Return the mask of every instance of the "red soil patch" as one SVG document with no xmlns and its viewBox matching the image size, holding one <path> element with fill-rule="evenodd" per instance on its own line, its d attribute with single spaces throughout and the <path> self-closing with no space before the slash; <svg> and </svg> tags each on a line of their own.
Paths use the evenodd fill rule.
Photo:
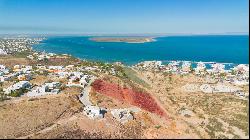
<svg viewBox="0 0 250 140">
<path fill-rule="evenodd" d="M 114 84 L 101 80 L 97 80 L 92 83 L 92 85 L 93 89 L 97 92 L 114 98 L 120 100 L 118 101 L 126 102 L 132 105 L 134 105 L 143 109 L 150 112 L 155 113 L 161 116 L 165 116 L 165 114 L 163 110 L 151 96 L 147 93 L 145 93 L 126 88 L 123 88 L 117 85 L 118 84 Z"/>
</svg>

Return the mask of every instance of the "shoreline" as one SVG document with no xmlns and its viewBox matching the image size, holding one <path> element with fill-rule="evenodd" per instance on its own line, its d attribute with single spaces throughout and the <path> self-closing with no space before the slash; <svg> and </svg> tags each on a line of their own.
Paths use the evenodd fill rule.
<svg viewBox="0 0 250 140">
<path fill-rule="evenodd" d="M 136 61 L 132 62 L 128 62 L 119 60 L 115 60 L 107 61 L 99 59 L 93 59 L 78 57 L 71 54 L 67 54 L 70 55 L 81 60 L 88 61 L 96 62 L 111 63 L 120 62 L 125 65 L 128 66 L 132 66 L 142 62 L 149 61 L 161 61 L 163 63 L 168 63 L 172 61 L 181 62 L 189 62 L 193 64 L 196 64 L 200 62 L 206 64 L 212 64 L 217 63 L 227 65 L 238 65 L 240 64 L 249 65 L 249 63 L 239 63 L 227 62 L 211 61 L 205 61 L 189 60 L 177 60 L 179 59 L 171 60 L 159 60 L 155 59 L 141 60 Z M 36 45 L 40 44 L 44 44 L 44 42 L 42 42 L 48 38 L 44 37 L 36 43 L 29 46 L 33 52 L 44 52 L 35 49 Z M 151 37 L 152 41 L 153 42 L 158 41 L 153 37 Z M 141 42 L 123 42 L 126 43 L 143 43 Z M 54 53 L 56 54 L 62 54 L 64 53 Z M 53 53 L 55 52 L 47 52 L 49 53 Z M 43 50 L 46 52 L 48 51 Z M 91 39 L 90 37 L 89 39 Z"/>
<path fill-rule="evenodd" d="M 142 43 L 155 42 L 156 40 L 152 37 L 93 37 L 89 38 L 90 41 L 99 42 L 104 42 L 117 43 L 121 42 L 122 43 Z"/>
<path fill-rule="evenodd" d="M 236 63 L 226 62 L 210 61 L 204 61 L 188 60 L 156 60 L 158 59 L 150 60 L 151 59 L 147 60 L 143 60 L 135 62 L 130 62 L 132 63 L 120 61 L 119 60 L 115 61 L 108 61 L 97 59 L 92 59 L 77 57 L 71 54 L 66 54 L 72 56 L 83 61 L 97 62 L 108 63 L 112 64 L 113 63 L 119 62 L 126 66 L 132 66 L 142 62 L 149 61 L 161 61 L 163 64 L 172 62 L 174 61 L 180 63 L 186 62 L 190 62 L 192 64 L 196 64 L 200 62 L 206 64 L 210 65 L 213 64 L 217 63 L 220 64 L 232 66 L 241 64 L 245 65 L 249 65 L 249 63 Z M 30 46 L 32 47 L 32 51 L 39 53 L 44 52 L 42 51 L 34 50 L 33 47 L 34 46 Z M 64 55 L 60 53 L 55 53 L 55 54 L 60 55 Z M 47 53 L 52 53 L 54 52 L 48 52 L 44 51 Z"/>
</svg>

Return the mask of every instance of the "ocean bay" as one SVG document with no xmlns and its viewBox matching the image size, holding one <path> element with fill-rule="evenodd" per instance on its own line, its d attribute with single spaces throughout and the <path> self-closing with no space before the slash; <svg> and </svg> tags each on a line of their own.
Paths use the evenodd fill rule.
<svg viewBox="0 0 250 140">
<path fill-rule="evenodd" d="M 62 54 L 69 54 L 82 59 L 98 61 L 109 62 L 114 62 L 119 61 L 129 65 L 131 65 L 142 61 L 155 60 L 165 61 L 176 60 L 195 61 L 228 63 L 243 64 L 249 64 L 249 35 L 205 35 L 203 36 L 179 36 L 157 37 L 155 42 L 139 43 L 108 42 L 97 42 L 89 40 L 90 37 L 82 36 L 71 36 L 53 37 L 49 37 L 40 43 L 33 46 L 33 49 L 39 51 L 43 51 Z"/>
</svg>

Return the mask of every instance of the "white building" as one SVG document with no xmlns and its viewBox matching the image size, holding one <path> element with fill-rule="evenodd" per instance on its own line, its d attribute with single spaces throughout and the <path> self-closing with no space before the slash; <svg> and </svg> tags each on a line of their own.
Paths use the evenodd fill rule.
<svg viewBox="0 0 250 140">
<path fill-rule="evenodd" d="M 7 55 L 7 52 L 2 49 L 0 49 L 0 55 Z"/>
<path fill-rule="evenodd" d="M 129 121 L 129 120 L 133 120 L 134 118 L 134 117 L 132 113 L 129 109 L 114 109 L 110 111 L 112 112 L 111 113 L 115 119 L 122 123 L 125 123 Z"/>
<path fill-rule="evenodd" d="M 98 107 L 99 106 L 96 106 L 88 105 L 84 107 L 83 114 L 90 118 L 91 119 L 99 119 L 104 118 L 105 113 L 107 112 L 106 109 Z"/>
<path fill-rule="evenodd" d="M 6 81 L 10 79 L 10 77 L 4 76 L 0 76 L 0 82 L 2 82 Z"/>
<path fill-rule="evenodd" d="M 51 57 L 45 54 L 40 54 L 42 55 L 38 55 L 38 60 L 50 59 L 49 58 Z"/>
<path fill-rule="evenodd" d="M 10 91 L 15 91 L 21 89 L 26 89 L 31 87 L 31 85 L 29 81 L 21 81 L 11 86 L 6 89 L 5 90 L 4 88 L 5 94 L 9 94 L 12 92 Z"/>
<path fill-rule="evenodd" d="M 78 75 L 79 73 L 75 75 L 70 77 L 68 82 L 67 85 L 68 86 L 74 86 L 83 87 L 84 88 L 87 84 L 89 81 L 91 77 L 90 75 Z"/>
<path fill-rule="evenodd" d="M 28 55 L 27 58 L 33 60 L 34 58 L 34 56 L 32 55 Z"/>
<path fill-rule="evenodd" d="M 241 64 L 238 65 L 232 69 L 238 73 L 249 73 L 249 65 Z"/>
<path fill-rule="evenodd" d="M 211 64 L 212 69 L 212 73 L 224 73 L 225 67 L 225 65 L 220 63 L 214 63 L 216 64 Z"/>
<path fill-rule="evenodd" d="M 69 76 L 71 74 L 68 72 L 61 71 L 63 72 L 58 72 L 56 73 L 59 78 L 65 78 Z"/>
<path fill-rule="evenodd" d="M 187 73 L 191 71 L 191 63 L 187 61 L 184 61 L 182 65 L 182 72 L 186 72 Z"/>
<path fill-rule="evenodd" d="M 53 70 L 62 70 L 63 68 L 63 66 L 49 66 L 48 69 Z"/>
<path fill-rule="evenodd" d="M 59 90 L 61 84 L 58 82 L 54 82 L 50 83 L 46 83 L 43 85 L 39 87 L 34 88 L 33 90 L 27 93 L 27 96 L 30 97 L 34 97 L 38 96 L 49 95 L 58 94 L 60 92 L 60 88 Z"/>
<path fill-rule="evenodd" d="M 236 92 L 235 95 L 241 98 L 245 98 L 246 96 L 247 95 L 243 92 Z"/>
<path fill-rule="evenodd" d="M 0 65 L 0 70 L 5 70 L 6 68 L 6 66 L 2 65 Z"/>
<path fill-rule="evenodd" d="M 162 61 L 143 61 L 145 62 L 138 63 L 136 66 L 140 68 L 147 69 L 157 69 L 162 67 L 163 65 L 162 66 Z"/>
<path fill-rule="evenodd" d="M 200 62 L 199 63 L 198 61 L 197 66 L 194 70 L 195 70 L 196 74 L 198 74 L 205 71 L 206 69 L 206 65 L 204 63 Z"/>
</svg>

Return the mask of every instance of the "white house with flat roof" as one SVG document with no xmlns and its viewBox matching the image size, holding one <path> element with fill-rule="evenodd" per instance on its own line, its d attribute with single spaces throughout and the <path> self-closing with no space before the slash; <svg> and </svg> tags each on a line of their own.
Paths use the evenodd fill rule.
<svg viewBox="0 0 250 140">
<path fill-rule="evenodd" d="M 48 95 L 58 94 L 60 92 L 60 88 L 59 90 L 61 84 L 58 82 L 53 82 L 51 83 L 46 83 L 43 85 L 39 87 L 35 87 L 32 91 L 28 92 L 27 95 L 29 97 L 34 97 Z"/>
<path fill-rule="evenodd" d="M 99 119 L 104 118 L 104 114 L 107 112 L 105 108 L 101 108 L 97 106 L 88 105 L 86 106 L 85 106 L 83 110 L 83 114 L 90 118 L 91 119 Z"/>
<path fill-rule="evenodd" d="M 11 86 L 6 89 L 4 89 L 5 94 L 9 94 L 12 92 L 10 91 L 15 91 L 21 89 L 26 89 L 31 87 L 31 85 L 29 81 L 21 81 Z"/>
</svg>

